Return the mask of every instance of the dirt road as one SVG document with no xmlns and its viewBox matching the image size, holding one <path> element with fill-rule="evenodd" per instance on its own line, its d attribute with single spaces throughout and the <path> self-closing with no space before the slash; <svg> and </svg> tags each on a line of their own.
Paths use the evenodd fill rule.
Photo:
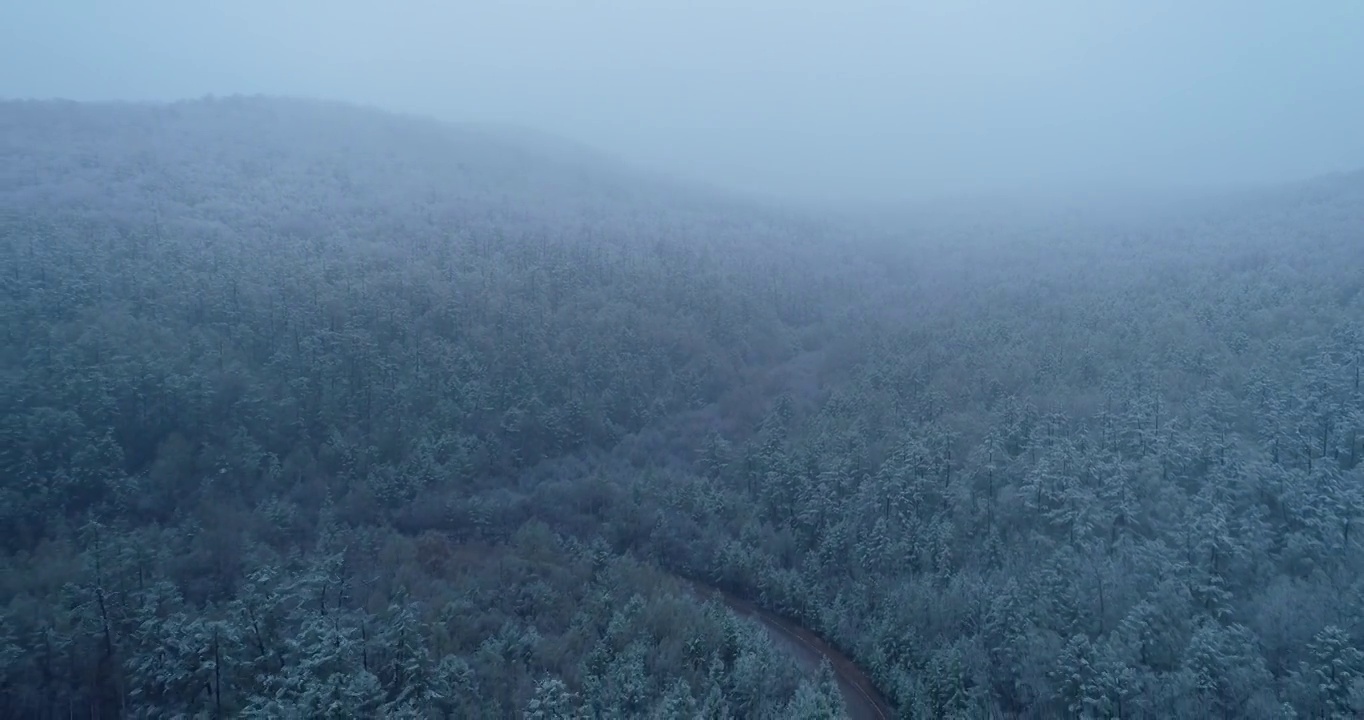
<svg viewBox="0 0 1364 720">
<path fill-rule="evenodd" d="M 699 582 L 683 580 L 693 594 L 702 599 L 717 599 L 738 615 L 758 621 L 772 636 L 777 645 L 791 654 L 801 667 L 813 673 L 825 658 L 829 661 L 837 679 L 849 717 L 855 720 L 891 720 L 895 715 L 889 703 L 875 688 L 864 672 L 847 657 L 811 632 L 759 607 L 744 599 Z"/>
</svg>

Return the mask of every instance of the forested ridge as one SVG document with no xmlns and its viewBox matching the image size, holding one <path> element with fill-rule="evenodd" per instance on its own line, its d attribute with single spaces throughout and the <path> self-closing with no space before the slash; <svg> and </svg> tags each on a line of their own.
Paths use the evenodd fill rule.
<svg viewBox="0 0 1364 720">
<path fill-rule="evenodd" d="M 1005 212 L 832 221 L 688 189 L 551 140 L 299 99 L 232 98 L 165 104 L 0 103 L 0 528 L 0 715 L 18 717 L 828 717 L 841 707 L 832 671 L 806 674 L 756 626 L 686 592 L 678 576 L 725 588 L 816 633 L 857 661 L 904 717 L 1349 717 L 1364 713 L 1364 469 L 1364 176 L 1354 175 L 1138 213 Z"/>
</svg>

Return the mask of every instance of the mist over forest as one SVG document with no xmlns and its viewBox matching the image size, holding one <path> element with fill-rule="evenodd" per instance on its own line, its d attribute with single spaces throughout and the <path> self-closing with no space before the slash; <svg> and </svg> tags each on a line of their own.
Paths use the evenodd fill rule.
<svg viewBox="0 0 1364 720">
<path fill-rule="evenodd" d="M 453 121 L 517 126 L 576 140 L 645 169 L 750 195 L 796 202 L 852 204 L 1105 191 L 1122 194 L 1272 185 L 1364 166 L 1363 4 L 1350 0 L 1310 2 L 1043 0 L 1015 3 L 998 0 L 499 0 L 495 2 L 438 2 L 431 0 L 234 0 L 227 2 L 45 0 L 0 6 L 0 97 L 165 102 L 212 95 L 263 94 L 338 99 Z"/>
<path fill-rule="evenodd" d="M 0 9 L 0 162 L 0 718 L 236 718 L 1343 718 L 1364 716 L 1364 110 L 1355 3 L 1281 9 L 1042 3 L 1027 13 L 984 4 L 893 8 L 858 0 L 837 16 L 815 3 L 509 3 L 488 9 L 243 3 L 235 10 L 135 0 L 119 13 L 61 3 Z"/>
</svg>

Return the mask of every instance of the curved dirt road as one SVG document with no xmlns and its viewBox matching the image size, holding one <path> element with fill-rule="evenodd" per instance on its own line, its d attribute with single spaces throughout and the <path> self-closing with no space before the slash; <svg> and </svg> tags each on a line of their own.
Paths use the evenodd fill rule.
<svg viewBox="0 0 1364 720">
<path fill-rule="evenodd" d="M 847 716 L 853 720 L 891 720 L 896 716 L 890 703 L 875 687 L 868 676 L 851 659 L 810 631 L 739 596 L 658 567 L 667 576 L 677 581 L 683 589 L 699 600 L 718 600 L 735 614 L 758 622 L 770 635 L 776 645 L 794 659 L 801 668 L 812 674 L 817 671 L 823 659 L 829 661 L 842 695 Z M 464 562 L 485 562 L 499 555 L 499 549 L 491 546 L 477 546 L 473 552 L 464 556 Z M 450 548 L 470 548 L 475 546 L 456 544 Z"/>
<path fill-rule="evenodd" d="M 774 641 L 793 656 L 800 666 L 813 673 L 825 658 L 830 662 L 843 697 L 848 716 L 854 720 L 890 720 L 896 716 L 888 701 L 876 689 L 864 672 L 847 657 L 808 630 L 767 611 L 744 599 L 696 581 L 679 578 L 693 594 L 702 599 L 717 599 L 738 615 L 756 620 L 772 635 Z"/>
</svg>

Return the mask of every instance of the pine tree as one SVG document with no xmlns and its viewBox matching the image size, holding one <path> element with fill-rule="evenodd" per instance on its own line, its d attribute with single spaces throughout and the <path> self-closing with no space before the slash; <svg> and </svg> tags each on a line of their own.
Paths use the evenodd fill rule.
<svg viewBox="0 0 1364 720">
<path fill-rule="evenodd" d="M 1364 654 L 1341 627 L 1329 624 L 1314 637 L 1308 647 L 1309 659 L 1298 672 L 1298 681 L 1306 687 L 1308 696 L 1314 698 L 1317 711 L 1331 718 L 1356 717 L 1364 711 L 1364 663 Z"/>
<path fill-rule="evenodd" d="M 523 715 L 524 720 L 574 720 L 580 716 L 575 709 L 574 695 L 559 677 L 546 676 L 538 680 L 531 698 Z"/>
<path fill-rule="evenodd" d="M 829 720 L 847 717 L 841 693 L 830 663 L 826 659 L 821 662 L 816 675 L 801 682 L 796 694 L 782 711 L 781 717 L 791 720 Z"/>
</svg>

